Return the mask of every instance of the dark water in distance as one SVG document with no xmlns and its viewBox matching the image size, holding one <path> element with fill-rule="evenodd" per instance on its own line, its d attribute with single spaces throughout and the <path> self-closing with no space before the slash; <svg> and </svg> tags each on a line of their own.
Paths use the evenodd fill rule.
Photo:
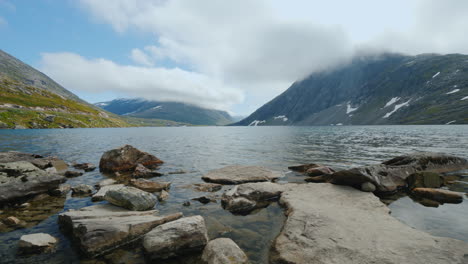
<svg viewBox="0 0 468 264">
<path fill-rule="evenodd" d="M 276 203 L 249 216 L 234 216 L 222 209 L 220 203 L 201 204 L 193 200 L 191 207 L 182 207 L 183 201 L 208 194 L 195 192 L 184 185 L 202 182 L 201 177 L 207 171 L 232 164 L 264 166 L 285 173 L 282 182 L 303 182 L 303 177 L 287 171 L 287 166 L 306 163 L 321 163 L 337 169 L 342 169 L 381 162 L 397 155 L 417 151 L 433 151 L 468 157 L 468 126 L 362 126 L 306 127 L 223 127 L 125 128 L 51 130 L 0 130 L 0 151 L 18 151 L 57 156 L 68 162 L 91 162 L 97 164 L 103 152 L 125 144 L 129 144 L 155 155 L 164 161 L 161 172 L 184 170 L 187 174 L 176 174 L 159 177 L 155 181 L 171 181 L 170 200 L 156 207 L 162 214 L 181 211 L 186 215 L 202 214 L 208 225 L 211 239 L 223 236 L 232 238 L 249 256 L 254 263 L 265 263 L 268 258 L 269 247 L 281 228 L 284 218 L 281 208 Z M 33 228 L 22 229 L 0 235 L 0 263 L 27 263 L 36 262 L 59 263 L 79 263 L 79 256 L 56 226 L 57 214 L 53 214 Z M 468 205 L 466 198 L 462 204 L 454 205 L 448 204 L 435 208 L 428 208 L 414 202 L 407 196 L 389 205 L 394 216 L 413 227 L 438 235 L 451 237 L 468 241 Z M 22 234 L 45 232 L 60 238 L 58 252 L 39 257 L 15 259 L 16 242 Z M 73 185 L 80 183 L 93 185 L 104 178 L 97 170 L 76 178 L 70 179 L 66 183 Z M 68 196 L 62 211 L 94 204 L 89 198 L 79 198 Z M 468 176 L 453 187 L 458 191 L 468 192 Z M 123 252 L 120 260 L 128 258 L 139 264 L 143 258 Z M 229 186 L 216 194 L 221 195 Z"/>
</svg>

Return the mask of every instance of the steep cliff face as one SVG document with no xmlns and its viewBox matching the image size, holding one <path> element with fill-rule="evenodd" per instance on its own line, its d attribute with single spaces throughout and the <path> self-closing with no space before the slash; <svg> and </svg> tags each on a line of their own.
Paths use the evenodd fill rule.
<svg viewBox="0 0 468 264">
<path fill-rule="evenodd" d="M 97 103 L 95 105 L 115 114 L 139 118 L 167 120 L 196 125 L 225 125 L 234 121 L 227 112 L 223 111 L 202 108 L 200 107 L 188 104 L 176 102 L 162 102 L 139 99 L 117 99 L 112 101 Z"/>
<path fill-rule="evenodd" d="M 60 128 L 83 127 L 116 127 L 129 126 L 129 124 L 118 117 L 87 103 L 69 91 L 64 88 L 47 76 L 8 54 L 0 50 L 0 128 Z"/>
<path fill-rule="evenodd" d="M 457 54 L 446 55 L 426 54 L 415 56 L 407 56 L 395 54 L 386 54 L 378 56 L 370 56 L 355 58 L 351 63 L 329 71 L 312 74 L 305 79 L 294 83 L 290 88 L 277 97 L 260 108 L 251 115 L 235 125 L 338 125 L 389 124 L 453 124 L 468 123 L 468 56 Z"/>
</svg>

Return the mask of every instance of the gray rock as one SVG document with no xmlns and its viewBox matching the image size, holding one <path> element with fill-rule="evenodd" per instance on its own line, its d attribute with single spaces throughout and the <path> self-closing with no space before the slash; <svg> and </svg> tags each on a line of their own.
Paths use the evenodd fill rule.
<svg viewBox="0 0 468 264">
<path fill-rule="evenodd" d="M 253 209 L 264 207 L 268 205 L 270 201 L 278 199 L 284 187 L 278 184 L 267 182 L 262 183 L 249 183 L 238 185 L 234 187 L 230 190 L 224 193 L 221 200 L 223 208 L 235 214 L 246 214 L 250 213 Z"/>
<path fill-rule="evenodd" d="M 128 210 L 108 204 L 101 204 L 74 210 L 70 210 L 59 215 L 58 221 L 61 227 L 77 241 L 81 251 L 88 257 L 94 257 L 105 254 L 117 248 L 124 246 L 137 240 L 156 226 L 178 219 L 182 217 L 182 213 L 178 213 L 165 216 L 158 216 L 156 210 L 152 210 L 141 212 Z"/>
<path fill-rule="evenodd" d="M 279 173 L 271 171 L 265 168 L 256 166 L 243 166 L 235 165 L 233 166 L 229 166 L 211 171 L 204 175 L 202 178 L 204 181 L 209 182 L 223 184 L 238 184 L 250 182 L 257 182 L 270 181 L 278 179 L 281 175 Z"/>
<path fill-rule="evenodd" d="M 79 164 L 75 164 L 72 166 L 76 169 L 84 170 L 86 172 L 94 171 L 96 168 L 96 166 L 94 164 L 90 163 L 81 163 Z"/>
<path fill-rule="evenodd" d="M 149 210 L 155 207 L 157 201 L 157 197 L 152 194 L 133 187 L 122 187 L 118 189 L 112 189 L 107 191 L 104 197 L 104 199 L 113 204 L 130 210 L 140 211 Z"/>
<path fill-rule="evenodd" d="M 98 189 L 104 186 L 109 185 L 113 185 L 117 183 L 117 181 L 113 179 L 109 178 L 110 179 L 105 179 L 100 181 L 100 182 L 95 185 Z"/>
<path fill-rule="evenodd" d="M 287 218 L 285 225 L 273 245 L 274 254 L 271 258 L 271 263 L 419 263 L 423 264 L 450 263 L 464 263 L 468 249 L 468 244 L 458 240 L 431 236 L 424 232 L 409 227 L 389 214 L 390 210 L 377 197 L 370 193 L 361 192 L 349 187 L 333 185 L 324 183 L 315 184 L 290 184 L 284 185 L 284 191 L 281 196 L 280 203 L 285 207 Z"/>
<path fill-rule="evenodd" d="M 63 196 L 67 194 L 71 189 L 71 186 L 68 184 L 62 184 L 55 189 L 50 191 L 49 193 L 52 195 L 57 196 Z"/>
<path fill-rule="evenodd" d="M 0 203 L 11 201 L 24 197 L 47 192 L 56 189 L 59 185 L 65 181 L 65 177 L 55 174 L 50 174 L 38 168 L 29 162 L 23 161 L 18 162 L 0 163 Z"/>
<path fill-rule="evenodd" d="M 55 116 L 56 115 L 46 115 L 48 116 L 44 117 L 44 120 L 48 122 L 54 122 Z"/>
<path fill-rule="evenodd" d="M 153 260 L 160 259 L 165 259 L 184 255 L 188 253 L 192 253 L 202 251 L 208 241 L 207 231 L 204 220 L 202 216 L 193 216 L 191 217 L 187 217 L 168 223 L 158 226 L 144 236 L 143 246 L 149 258 Z"/>
<path fill-rule="evenodd" d="M 84 184 L 82 184 L 75 186 L 71 187 L 72 193 L 72 195 L 90 195 L 93 191 L 93 190 L 92 186 Z"/>
<path fill-rule="evenodd" d="M 251 212 L 252 210 L 256 209 L 257 205 L 256 202 L 243 197 L 239 197 L 235 198 L 226 200 L 222 200 L 222 205 L 224 209 L 229 211 L 234 214 L 247 214 Z"/>
<path fill-rule="evenodd" d="M 168 199 L 169 197 L 169 193 L 167 191 L 163 190 L 162 190 L 158 196 L 158 200 L 160 201 L 164 201 Z"/>
<path fill-rule="evenodd" d="M 441 173 L 460 170 L 468 168 L 468 161 L 462 158 L 439 153 L 423 152 L 416 153 L 400 156 L 377 165 L 373 165 L 335 172 L 331 177 L 330 182 L 335 184 L 352 186 L 359 188 L 364 182 L 370 182 L 374 184 L 379 192 L 392 192 L 396 190 L 400 187 L 405 187 L 407 184 L 407 178 L 412 174 L 423 171 Z"/>
<path fill-rule="evenodd" d="M 158 172 L 154 171 L 153 171 L 147 168 L 141 164 L 138 164 L 135 168 L 133 173 L 132 176 L 134 178 L 149 178 L 154 177 L 161 176 L 164 175 Z"/>
<path fill-rule="evenodd" d="M 158 167 L 157 166 L 163 163 L 162 161 L 153 155 L 139 150 L 130 145 L 126 145 L 106 152 L 101 157 L 99 166 L 101 172 L 114 172 L 129 171 L 133 171 L 139 163 L 148 168 Z"/>
<path fill-rule="evenodd" d="M 9 129 L 9 126 L 5 123 L 0 121 L 0 129 Z"/>
<path fill-rule="evenodd" d="M 18 243 L 18 250 L 20 254 L 27 254 L 40 253 L 52 251 L 57 243 L 57 239 L 50 235 L 45 233 L 34 233 L 36 234 L 22 235 Z"/>
<path fill-rule="evenodd" d="M 92 201 L 100 201 L 104 200 L 105 194 L 110 190 L 114 190 L 119 189 L 125 186 L 126 185 L 120 184 L 114 184 L 110 185 L 106 185 L 101 187 L 92 197 Z"/>
<path fill-rule="evenodd" d="M 365 192 L 374 192 L 376 190 L 376 186 L 370 182 L 366 182 L 361 185 L 361 190 Z"/>
<path fill-rule="evenodd" d="M 245 264 L 249 263 L 248 258 L 245 253 L 241 250 L 237 244 L 229 238 L 218 238 L 210 241 L 206 246 L 202 255 L 202 259 L 205 263 L 210 264 Z"/>
</svg>

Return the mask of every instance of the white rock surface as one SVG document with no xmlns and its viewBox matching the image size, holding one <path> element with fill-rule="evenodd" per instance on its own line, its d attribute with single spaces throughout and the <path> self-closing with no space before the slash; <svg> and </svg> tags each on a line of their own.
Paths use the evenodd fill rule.
<svg viewBox="0 0 468 264">
<path fill-rule="evenodd" d="M 218 238 L 210 241 L 206 246 L 202 255 L 202 259 L 205 263 L 210 264 L 245 264 L 249 263 L 248 259 L 246 255 L 239 247 L 234 241 L 229 238 Z"/>
<path fill-rule="evenodd" d="M 100 201 L 104 200 L 104 197 L 108 190 L 115 190 L 124 187 L 124 184 L 113 184 L 111 185 L 105 185 L 100 188 L 92 197 L 92 201 Z"/>
<path fill-rule="evenodd" d="M 36 233 L 34 234 L 22 235 L 18 243 L 18 248 L 19 252 L 24 253 L 37 253 L 46 252 L 52 250 L 57 243 L 57 239 L 50 235 L 45 233 Z"/>
</svg>

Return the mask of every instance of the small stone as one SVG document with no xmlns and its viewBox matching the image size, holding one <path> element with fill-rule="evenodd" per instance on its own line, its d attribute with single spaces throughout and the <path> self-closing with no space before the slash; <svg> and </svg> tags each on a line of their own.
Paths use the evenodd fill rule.
<svg viewBox="0 0 468 264">
<path fill-rule="evenodd" d="M 361 190 L 365 192 L 374 192 L 376 190 L 376 186 L 372 183 L 370 182 L 366 182 L 361 185 Z"/>
<path fill-rule="evenodd" d="M 245 253 L 241 250 L 237 244 L 229 238 L 216 238 L 218 239 L 211 240 L 205 247 L 202 255 L 202 259 L 205 263 L 210 264 L 245 264 L 249 263 L 248 258 Z"/>
<path fill-rule="evenodd" d="M 191 205 L 190 201 L 185 201 L 183 204 L 183 206 L 190 206 Z"/>
<path fill-rule="evenodd" d="M 72 195 L 88 195 L 92 193 L 93 188 L 91 186 L 83 184 L 78 185 L 73 187 L 71 187 L 72 193 Z"/>
<path fill-rule="evenodd" d="M 158 196 L 158 200 L 160 201 L 164 201 L 168 199 L 169 197 L 169 193 L 167 191 L 163 190 L 162 190 Z"/>
<path fill-rule="evenodd" d="M 216 202 L 216 200 L 214 199 L 209 198 L 205 196 L 201 196 L 203 197 L 193 198 L 192 200 L 198 201 L 203 204 L 206 204 L 212 202 Z"/>
<path fill-rule="evenodd" d="M 31 204 L 29 203 L 24 203 L 19 206 L 21 208 L 26 208 L 31 206 Z"/>
<path fill-rule="evenodd" d="M 7 218 L 3 220 L 3 223 L 7 225 L 8 226 L 18 226 L 21 222 L 21 220 L 13 216 L 11 216 L 7 217 Z"/>
<path fill-rule="evenodd" d="M 74 171 L 66 171 L 64 174 L 65 177 L 70 178 L 81 176 L 84 174 L 82 172 Z"/>
<path fill-rule="evenodd" d="M 35 233 L 37 234 L 22 235 L 18 244 L 18 249 L 21 254 L 27 254 L 47 252 L 52 251 L 55 246 L 57 242 L 57 239 L 50 235 L 45 233 Z"/>
</svg>

